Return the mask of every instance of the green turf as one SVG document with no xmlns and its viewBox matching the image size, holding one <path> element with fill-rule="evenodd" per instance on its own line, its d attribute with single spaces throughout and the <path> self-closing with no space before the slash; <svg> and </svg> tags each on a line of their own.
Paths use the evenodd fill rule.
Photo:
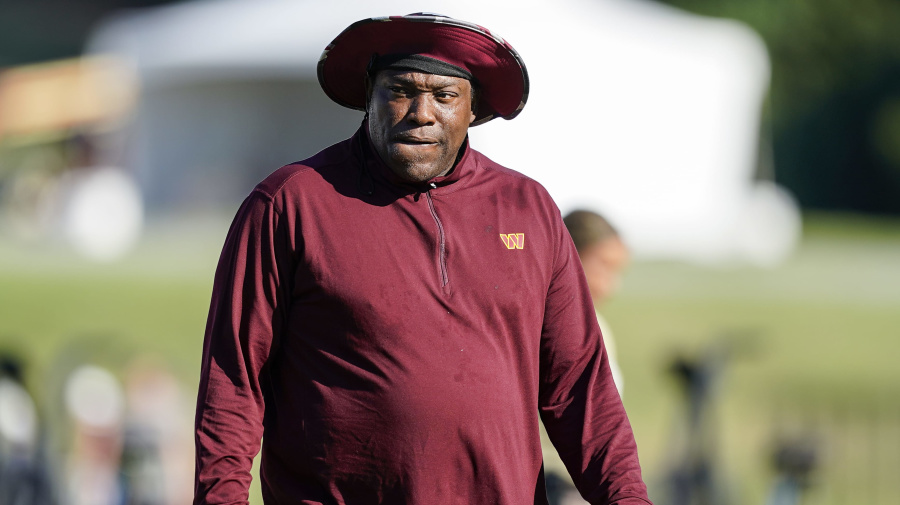
<svg viewBox="0 0 900 505">
<path fill-rule="evenodd" d="M 721 402 L 716 409 L 719 469 L 740 504 L 761 504 L 770 482 L 768 455 L 773 437 L 781 432 L 819 433 L 827 452 L 811 504 L 900 504 L 900 485 L 894 477 L 900 470 L 900 409 L 894 408 L 900 395 L 900 298 L 900 221 L 836 215 L 807 216 L 802 246 L 790 260 L 773 270 L 728 267 L 709 268 L 673 263 L 636 263 L 628 270 L 621 293 L 603 310 L 615 332 L 625 380 L 625 402 L 635 430 L 646 475 L 656 497 L 662 494 L 660 483 L 679 441 L 674 420 L 680 411 L 679 392 L 665 370 L 674 355 L 695 353 L 725 335 L 743 335 L 745 351 L 735 358 L 721 386 Z M 71 359 L 90 357 L 114 369 L 139 352 L 161 355 L 192 392 L 196 387 L 202 336 L 216 259 L 228 224 L 224 221 L 187 221 L 176 227 L 152 228 L 136 251 L 115 264 L 97 265 L 73 256 L 64 248 L 0 242 L 0 348 L 17 350 L 30 359 L 29 381 L 38 396 L 63 354 Z"/>
<path fill-rule="evenodd" d="M 746 268 L 712 269 L 679 264 L 636 264 L 624 281 L 624 290 L 604 312 L 616 332 L 625 379 L 625 402 L 632 419 L 649 481 L 657 481 L 672 464 L 667 453 L 673 446 L 672 416 L 679 412 L 678 391 L 664 369 L 674 355 L 694 353 L 727 334 L 749 334 L 746 351 L 734 359 L 724 378 L 718 410 L 721 472 L 729 476 L 740 503 L 761 503 L 770 481 L 768 460 L 774 436 L 783 430 L 821 433 L 823 451 L 828 452 L 821 475 L 841 474 L 810 503 L 863 503 L 855 493 L 866 486 L 880 488 L 867 503 L 900 503 L 900 487 L 893 477 L 867 481 L 869 468 L 884 471 L 884 464 L 848 465 L 837 445 L 855 442 L 857 438 L 876 438 L 900 425 L 900 415 L 890 408 L 900 396 L 900 367 L 896 366 L 900 340 L 900 221 L 870 220 L 848 216 L 813 216 L 806 219 L 806 232 L 800 251 L 785 264 L 771 271 Z M 801 427 L 791 427 L 784 418 L 802 417 Z M 871 429 L 853 433 L 852 424 L 867 423 Z M 867 457 L 877 460 L 883 451 L 872 449 Z M 887 473 L 900 471 L 895 461 Z"/>
</svg>

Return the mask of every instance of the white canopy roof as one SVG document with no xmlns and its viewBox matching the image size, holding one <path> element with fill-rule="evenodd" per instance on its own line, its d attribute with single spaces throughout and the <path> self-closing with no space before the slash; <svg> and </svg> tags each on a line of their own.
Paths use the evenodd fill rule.
<svg viewBox="0 0 900 505">
<path fill-rule="evenodd" d="M 333 0 L 329 2 L 293 0 L 203 0 L 117 16 L 100 27 L 90 44 L 91 52 L 115 52 L 131 60 L 146 94 L 158 104 L 165 102 L 168 91 L 204 83 L 282 79 L 314 82 L 316 64 L 324 46 L 351 22 L 368 17 L 426 11 L 441 13 L 480 24 L 505 37 L 522 55 L 532 80 L 528 105 L 515 121 L 496 120 L 471 130 L 472 145 L 500 163 L 531 176 L 546 186 L 564 213 L 577 207 L 599 210 L 615 223 L 638 256 L 717 262 L 735 260 L 764 264 L 776 263 L 792 250 L 799 232 L 798 212 L 790 196 L 773 184 L 756 181 L 760 112 L 769 81 L 768 55 L 758 35 L 736 22 L 699 17 L 640 0 L 496 0 L 491 2 L 464 0 L 450 2 Z M 304 86 L 310 100 L 328 101 L 316 86 Z M 151 128 L 160 121 L 142 122 L 141 116 L 155 113 L 141 108 L 135 128 Z M 321 113 L 304 126 L 311 131 L 321 128 Z M 353 117 L 324 105 L 328 116 Z M 141 152 L 150 153 L 155 149 L 149 139 Z"/>
</svg>

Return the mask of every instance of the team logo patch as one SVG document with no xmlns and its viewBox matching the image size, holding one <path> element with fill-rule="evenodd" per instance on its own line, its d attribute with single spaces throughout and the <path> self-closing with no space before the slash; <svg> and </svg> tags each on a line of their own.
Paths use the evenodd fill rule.
<svg viewBox="0 0 900 505">
<path fill-rule="evenodd" d="M 524 249 L 525 239 L 525 233 L 520 233 L 502 234 L 501 232 L 500 237 L 507 249 Z"/>
</svg>

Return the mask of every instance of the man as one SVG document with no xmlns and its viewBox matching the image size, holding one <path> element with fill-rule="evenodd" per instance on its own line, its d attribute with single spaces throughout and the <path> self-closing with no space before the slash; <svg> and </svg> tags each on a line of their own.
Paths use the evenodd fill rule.
<svg viewBox="0 0 900 505">
<path fill-rule="evenodd" d="M 620 395 L 623 390 L 623 378 L 616 359 L 615 346 L 609 325 L 599 312 L 599 308 L 612 296 L 619 286 L 621 274 L 629 262 L 630 254 L 627 247 L 614 227 L 602 216 L 594 212 L 585 210 L 575 210 L 566 215 L 563 220 L 572 238 L 582 264 L 609 358 L 611 371 Z"/>
<path fill-rule="evenodd" d="M 206 334 L 196 423 L 197 461 L 195 504 L 246 503 L 252 459 L 262 445 L 261 475 L 263 496 L 267 504 L 546 504 L 538 429 L 540 416 L 582 493 L 594 504 L 648 504 L 631 430 L 614 386 L 577 255 L 556 208 L 544 189 L 532 180 L 500 166 L 467 146 L 467 127 L 498 117 L 513 118 L 527 99 L 528 75 L 512 47 L 480 26 L 436 15 L 417 15 L 368 19 L 351 25 L 327 47 L 319 63 L 319 80 L 327 95 L 341 105 L 367 111 L 357 134 L 303 162 L 281 168 L 256 187 L 241 207 L 230 230 L 218 268 Z"/>
</svg>

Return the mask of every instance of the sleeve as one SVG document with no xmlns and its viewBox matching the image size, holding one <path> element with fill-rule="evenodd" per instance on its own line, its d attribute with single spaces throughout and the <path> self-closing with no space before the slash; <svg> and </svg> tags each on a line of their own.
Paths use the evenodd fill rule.
<svg viewBox="0 0 900 505">
<path fill-rule="evenodd" d="M 270 197 L 256 189 L 242 204 L 229 231 L 217 268 L 205 334 L 195 424 L 196 463 L 194 505 L 247 504 L 253 458 L 259 452 L 265 411 L 266 364 L 285 317 L 287 266 L 291 255 L 287 233 L 280 229 L 279 216 Z"/>
<path fill-rule="evenodd" d="M 604 346 L 581 265 L 572 241 L 559 218 L 554 231 L 557 243 L 553 272 L 547 295 L 541 341 L 541 380 L 539 398 L 540 415 L 549 436 L 582 496 L 593 505 L 646 505 L 650 503 L 642 477 L 632 430 L 611 374 L 609 359 Z"/>
</svg>

